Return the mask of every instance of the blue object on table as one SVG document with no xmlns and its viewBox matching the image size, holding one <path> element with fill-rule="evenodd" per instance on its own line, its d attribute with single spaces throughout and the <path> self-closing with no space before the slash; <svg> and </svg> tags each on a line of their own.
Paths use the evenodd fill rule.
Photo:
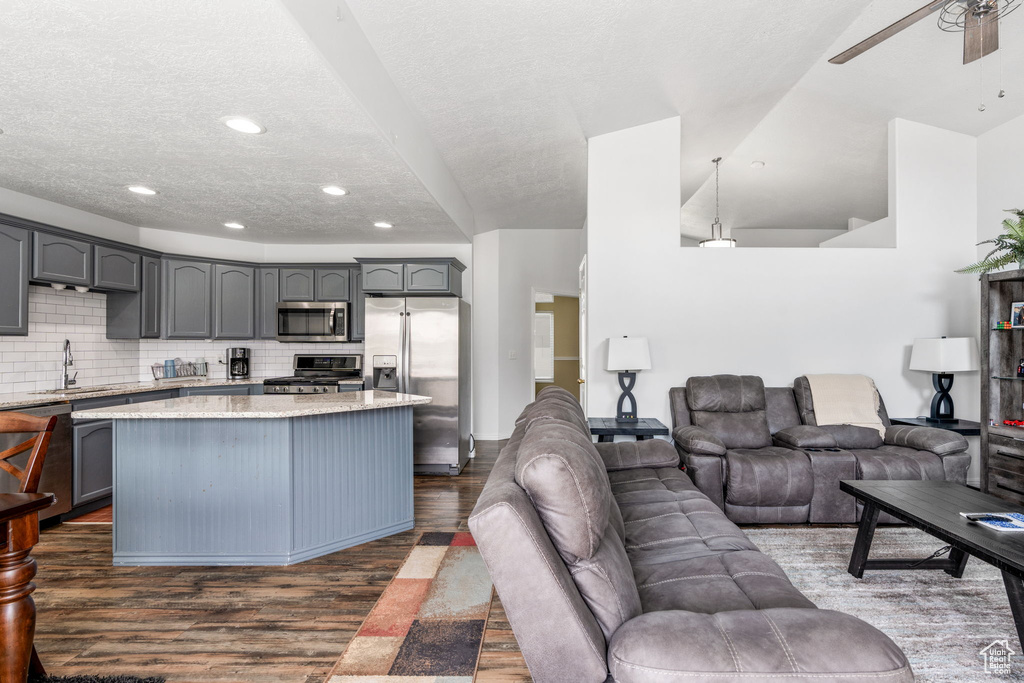
<svg viewBox="0 0 1024 683">
<path fill-rule="evenodd" d="M 173 360 L 164 360 L 164 378 L 172 378 L 176 377 L 175 365 Z"/>
</svg>

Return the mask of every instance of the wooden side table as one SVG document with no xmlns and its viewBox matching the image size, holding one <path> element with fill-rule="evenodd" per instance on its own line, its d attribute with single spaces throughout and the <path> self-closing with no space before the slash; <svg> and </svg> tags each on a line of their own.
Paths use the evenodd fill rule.
<svg viewBox="0 0 1024 683">
<path fill-rule="evenodd" d="M 42 668 L 34 656 L 33 644 L 36 610 L 30 594 L 36 589 L 32 581 L 36 573 L 36 562 L 28 555 L 39 538 L 38 513 L 54 504 L 55 498 L 51 493 L 17 493 L 13 494 L 0 494 L 0 649 L 0 681 L 26 681 L 31 667 L 37 671 Z"/>
<path fill-rule="evenodd" d="M 980 435 L 980 422 L 962 419 L 952 422 L 932 422 L 922 417 L 917 418 L 890 418 L 890 422 L 894 425 L 925 427 L 930 427 L 942 429 L 950 431 L 966 436 L 976 436 Z"/>
<path fill-rule="evenodd" d="M 597 435 L 600 443 L 612 442 L 615 436 L 633 436 L 639 441 L 650 439 L 654 437 L 669 434 L 669 429 L 657 419 L 651 418 L 640 418 L 635 422 L 622 422 L 612 418 L 588 418 L 591 434 Z"/>
</svg>

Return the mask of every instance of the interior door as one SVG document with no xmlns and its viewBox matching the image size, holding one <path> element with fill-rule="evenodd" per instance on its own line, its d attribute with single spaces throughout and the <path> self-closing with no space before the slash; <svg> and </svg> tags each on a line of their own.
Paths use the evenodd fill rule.
<svg viewBox="0 0 1024 683">
<path fill-rule="evenodd" d="M 588 343 L 587 312 L 587 258 L 585 254 L 579 267 L 579 366 L 580 402 L 585 415 L 588 415 L 587 404 L 587 388 L 586 384 L 587 376 Z"/>
</svg>

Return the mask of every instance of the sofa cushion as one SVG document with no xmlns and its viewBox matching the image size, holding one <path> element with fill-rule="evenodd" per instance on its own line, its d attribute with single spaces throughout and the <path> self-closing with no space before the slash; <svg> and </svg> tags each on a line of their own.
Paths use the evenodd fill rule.
<svg viewBox="0 0 1024 683">
<path fill-rule="evenodd" d="M 766 401 L 763 381 L 757 376 L 716 375 L 718 376 L 692 377 L 686 381 L 687 399 L 691 411 L 712 412 L 741 412 L 764 411 L 766 407 Z"/>
<path fill-rule="evenodd" d="M 941 458 L 931 452 L 895 446 L 883 446 L 882 448 L 869 450 L 851 450 L 857 460 L 857 478 L 863 480 L 944 480 L 945 476 Z"/>
<path fill-rule="evenodd" d="M 836 439 L 831 433 L 819 427 L 810 425 L 799 425 L 783 429 L 773 434 L 773 439 L 776 445 L 793 448 L 834 448 L 838 446 Z"/>
<path fill-rule="evenodd" d="M 732 449 L 726 454 L 727 463 L 726 502 L 734 505 L 747 506 L 801 506 L 809 504 L 813 493 L 813 477 L 808 457 L 801 451 L 775 447 L 756 449 Z"/>
<path fill-rule="evenodd" d="M 569 570 L 578 589 L 600 625 L 607 639 L 624 623 L 643 612 L 629 559 L 620 540 L 609 525 L 596 553 L 592 558 L 571 564 Z"/>
<path fill-rule="evenodd" d="M 672 435 L 677 446 L 689 453 L 713 455 L 724 455 L 727 449 L 724 443 L 712 433 L 700 427 L 689 425 L 675 428 Z"/>
<path fill-rule="evenodd" d="M 665 610 L 681 610 L 709 614 L 739 610 L 751 610 L 781 607 L 814 608 L 813 604 L 792 585 L 781 568 L 767 556 L 756 550 L 739 550 L 696 558 L 656 563 L 634 564 L 633 568 L 644 613 Z"/>
<path fill-rule="evenodd" d="M 580 433 L 589 434 L 589 428 L 585 420 L 576 409 L 561 401 L 549 399 L 535 402 L 529 410 L 524 413 L 522 422 L 528 431 L 536 421 L 558 420 L 572 424 Z"/>
<path fill-rule="evenodd" d="M 765 387 L 765 393 L 767 418 L 770 430 L 773 435 L 780 430 L 800 425 L 802 423 L 793 390 L 787 387 Z"/>
<path fill-rule="evenodd" d="M 949 455 L 963 452 L 967 450 L 968 444 L 964 436 L 950 431 L 936 428 L 908 426 L 891 426 L 887 428 L 884 441 L 888 445 L 908 447 L 920 450 L 926 450 L 939 455 Z"/>
<path fill-rule="evenodd" d="M 650 439 L 642 441 L 627 441 L 596 444 L 596 449 L 603 461 L 606 470 L 615 471 L 624 469 L 678 467 L 680 463 L 679 454 L 669 442 L 659 439 Z"/>
<path fill-rule="evenodd" d="M 615 500 L 620 509 L 630 505 L 650 502 L 669 501 L 693 498 L 705 498 L 686 474 L 677 468 L 639 468 L 608 472 L 607 477 Z"/>
<path fill-rule="evenodd" d="M 853 425 L 823 425 L 818 428 L 827 432 L 834 437 L 839 448 L 848 449 L 868 449 L 877 448 L 883 445 L 883 438 L 877 429 Z"/>
<path fill-rule="evenodd" d="M 694 424 L 709 432 L 718 438 L 727 449 L 736 448 L 759 448 L 771 445 L 771 437 L 764 410 L 749 412 L 712 412 L 696 411 L 691 414 Z"/>
<path fill-rule="evenodd" d="M 517 453 L 515 480 L 525 490 L 534 504 L 554 545 L 568 564 L 593 557 L 597 551 L 609 520 L 612 495 L 607 475 L 591 441 L 570 425 L 553 420 L 534 424 L 527 430 Z"/>
</svg>

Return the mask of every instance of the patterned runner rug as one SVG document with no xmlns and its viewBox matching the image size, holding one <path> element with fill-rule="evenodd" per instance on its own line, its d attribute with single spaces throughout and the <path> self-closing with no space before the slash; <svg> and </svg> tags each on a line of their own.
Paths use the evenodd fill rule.
<svg viewBox="0 0 1024 683">
<path fill-rule="evenodd" d="M 465 532 L 428 532 L 423 534 L 354 637 L 328 677 L 328 683 L 471 683 L 475 674 L 493 590 L 489 575 L 471 535 Z"/>
</svg>

